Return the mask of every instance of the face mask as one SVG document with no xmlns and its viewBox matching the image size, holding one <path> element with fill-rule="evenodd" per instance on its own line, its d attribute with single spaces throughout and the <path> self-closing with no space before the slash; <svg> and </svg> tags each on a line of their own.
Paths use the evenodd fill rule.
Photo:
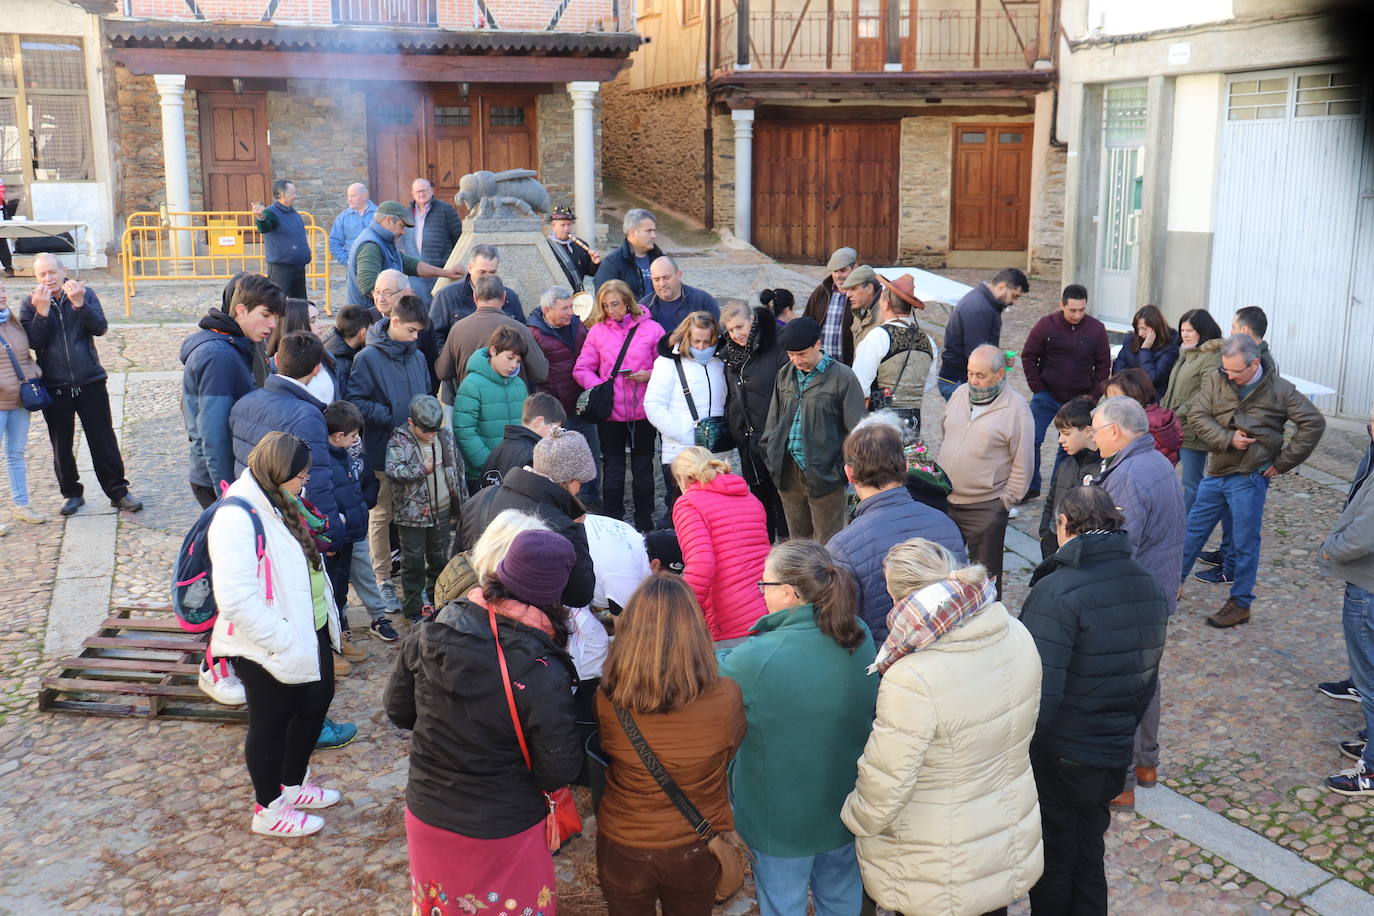
<svg viewBox="0 0 1374 916">
<path fill-rule="evenodd" d="M 706 348 L 689 347 L 692 356 L 695 360 L 704 365 L 707 364 L 714 355 L 717 347 L 713 345 Z"/>
<path fill-rule="evenodd" d="M 4 323 L 8 321 L 10 316 L 10 311 L 8 307 L 0 307 L 0 323 Z"/>
</svg>

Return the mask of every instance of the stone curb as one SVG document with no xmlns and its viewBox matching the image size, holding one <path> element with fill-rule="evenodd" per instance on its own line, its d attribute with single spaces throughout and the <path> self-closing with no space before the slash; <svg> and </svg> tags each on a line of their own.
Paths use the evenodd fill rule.
<svg viewBox="0 0 1374 916">
<path fill-rule="evenodd" d="M 1140 815 L 1216 855 L 1286 895 L 1299 898 L 1305 905 L 1323 916 L 1363 916 L 1374 911 L 1374 897 L 1287 849 L 1280 846 L 1162 785 L 1137 791 L 1135 811 Z"/>
</svg>

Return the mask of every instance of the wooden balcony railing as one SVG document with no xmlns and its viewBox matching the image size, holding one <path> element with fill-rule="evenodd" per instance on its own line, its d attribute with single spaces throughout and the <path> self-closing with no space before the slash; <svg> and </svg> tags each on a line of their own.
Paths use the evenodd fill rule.
<svg viewBox="0 0 1374 916">
<path fill-rule="evenodd" d="M 261 19 L 256 11 L 250 21 L 284 25 L 335 25 L 419 29 L 575 32 L 617 32 L 634 30 L 633 0 L 466 0 L 460 3 L 431 0 L 283 0 L 269 5 L 265 1 L 256 7 L 265 7 L 271 18 Z M 127 0 L 129 16 L 146 19 L 241 23 L 245 21 L 244 10 L 253 5 L 242 0 L 198 0 L 193 4 L 182 0 Z"/>
<path fill-rule="evenodd" d="M 1040 12 L 1036 4 L 1017 3 L 991 10 L 899 11 L 893 15 L 884 4 L 857 1 L 853 10 L 749 11 L 745 1 L 745 27 L 736 12 L 724 15 L 717 21 L 715 72 L 743 69 L 768 71 L 829 72 L 1029 70 L 1037 54 Z"/>
</svg>

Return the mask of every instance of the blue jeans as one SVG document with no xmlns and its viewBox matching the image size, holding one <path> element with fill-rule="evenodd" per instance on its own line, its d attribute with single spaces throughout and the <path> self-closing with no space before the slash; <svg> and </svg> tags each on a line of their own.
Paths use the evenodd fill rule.
<svg viewBox="0 0 1374 916">
<path fill-rule="evenodd" d="M 1235 578 L 1230 591 L 1230 598 L 1237 606 L 1248 609 L 1253 602 L 1260 552 L 1262 517 L 1270 481 L 1259 472 L 1214 477 L 1204 477 L 1200 484 L 1194 504 L 1188 515 L 1181 580 L 1186 580 L 1200 552 L 1217 524 L 1230 514 Z"/>
<path fill-rule="evenodd" d="M 937 388 L 942 397 L 948 402 L 955 391 L 962 383 L 950 382 L 940 377 L 937 381 Z"/>
<path fill-rule="evenodd" d="M 1185 500 L 1185 513 L 1190 512 L 1196 497 L 1198 487 L 1203 477 L 1208 453 L 1204 450 L 1180 448 L 1180 463 Z M 1235 562 L 1232 545 L 1231 521 L 1229 511 L 1225 511 L 1221 517 L 1222 533 L 1220 551 L 1222 558 L 1222 570 L 1229 574 L 1234 574 Z"/>
<path fill-rule="evenodd" d="M 352 543 L 352 550 L 348 572 L 348 580 L 367 611 L 371 620 L 375 621 L 385 615 L 386 607 L 374 574 L 368 539 L 365 537 Z"/>
<path fill-rule="evenodd" d="M 1374 594 L 1354 584 L 1346 583 L 1343 607 L 1343 626 L 1352 681 L 1360 694 L 1366 734 L 1374 733 L 1374 694 Z M 1363 756 L 1366 769 L 1374 771 L 1374 742 L 1367 742 Z"/>
<path fill-rule="evenodd" d="M 597 479 L 583 482 L 578 498 L 585 503 L 599 504 L 601 500 L 601 492 L 600 479 L 602 471 L 601 451 L 597 424 L 588 422 L 573 414 L 569 414 L 563 424 L 565 428 L 581 433 L 586 440 L 596 463 Z"/>
<path fill-rule="evenodd" d="M 862 905 L 863 887 L 854 842 L 850 842 L 836 849 L 811 856 L 779 858 L 752 851 L 756 896 L 762 916 L 806 916 L 808 886 L 812 894 L 816 916 L 857 916 Z"/>
<path fill-rule="evenodd" d="M 30 411 L 20 407 L 15 409 L 0 411 L 0 434 L 5 438 L 5 455 L 11 495 L 15 505 L 20 507 L 27 506 L 29 501 L 26 473 L 25 453 L 30 423 Z"/>
<path fill-rule="evenodd" d="M 1028 490 L 1033 491 L 1041 491 L 1041 456 L 1043 440 L 1062 404 L 1047 391 L 1041 391 L 1033 394 L 1029 404 L 1034 422 L 1034 469 Z M 1056 469 L 1065 454 L 1062 447 L 1057 447 L 1054 468 Z M 1050 476 L 1053 480 L 1053 469 Z"/>
</svg>

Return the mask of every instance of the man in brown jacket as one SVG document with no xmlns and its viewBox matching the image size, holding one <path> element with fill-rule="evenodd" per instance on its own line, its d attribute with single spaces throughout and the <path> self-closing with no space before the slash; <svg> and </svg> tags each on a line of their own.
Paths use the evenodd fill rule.
<svg viewBox="0 0 1374 916">
<path fill-rule="evenodd" d="M 468 360 L 475 351 L 486 346 L 493 331 L 500 327 L 513 327 L 523 336 L 527 346 L 527 354 L 520 370 L 530 390 L 534 389 L 547 378 L 549 366 L 546 356 L 533 337 L 528 327 L 512 318 L 503 310 L 505 288 L 498 276 L 490 275 L 478 278 L 473 285 L 475 311 L 455 323 L 450 330 L 435 365 L 435 373 L 443 383 L 442 400 L 447 404 L 452 404 L 455 392 L 466 373 Z"/>
<path fill-rule="evenodd" d="M 997 585 L 999 600 L 1002 594 L 1003 544 L 1011 507 L 1020 501 L 1027 489 L 1033 466 L 1034 422 L 1027 401 L 1007 383 L 1007 359 L 1003 351 L 989 343 L 976 348 L 968 358 L 968 381 L 957 388 L 947 404 L 942 423 L 942 444 L 938 459 L 954 487 L 948 498 L 950 515 L 965 537 L 970 562 L 982 563 Z"/>
<path fill-rule="evenodd" d="M 1262 365 L 1260 347 L 1250 335 L 1241 333 L 1227 338 L 1222 348 L 1222 371 L 1207 377 L 1187 409 L 1186 424 L 1209 450 L 1206 471 L 1188 516 L 1181 577 L 1184 581 L 1218 521 L 1229 515 L 1235 555 L 1235 570 L 1229 598 L 1219 611 L 1207 617 L 1207 624 L 1221 629 L 1248 622 L 1258 570 L 1263 512 L 1270 480 L 1302 464 L 1319 443 L 1326 423 L 1320 412 L 1288 381 Z M 1284 429 L 1290 420 L 1297 429 L 1285 445 Z"/>
<path fill-rule="evenodd" d="M 857 252 L 854 248 L 844 247 L 833 252 L 826 266 L 831 273 L 815 288 L 808 298 L 804 314 L 816 321 L 822 328 L 821 345 L 822 351 L 848 365 L 852 363 L 854 343 L 849 334 L 852 320 L 848 297 L 840 285 L 847 279 L 857 262 Z"/>
</svg>

